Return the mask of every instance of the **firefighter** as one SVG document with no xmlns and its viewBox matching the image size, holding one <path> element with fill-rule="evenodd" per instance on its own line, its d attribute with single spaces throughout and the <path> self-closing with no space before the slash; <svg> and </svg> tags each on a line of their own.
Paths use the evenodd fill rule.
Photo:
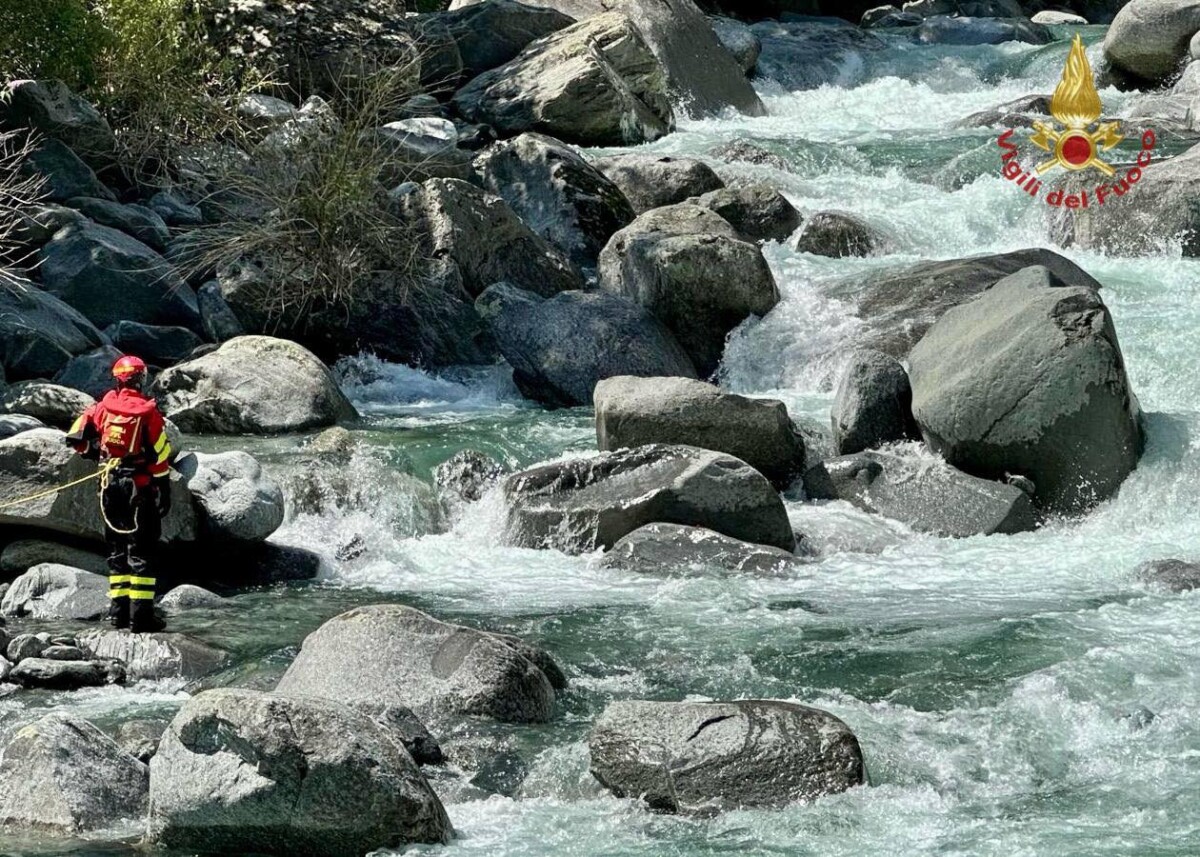
<svg viewBox="0 0 1200 857">
<path fill-rule="evenodd" d="M 153 399 L 143 393 L 147 375 L 147 365 L 137 357 L 125 356 L 116 361 L 112 370 L 117 386 L 76 420 L 65 442 L 83 456 L 113 468 L 100 480 L 100 500 L 108 547 L 110 619 L 114 627 L 139 633 L 163 630 L 164 624 L 154 613 L 158 545 L 161 535 L 161 521 L 170 510 L 171 496 L 169 472 L 174 455 L 165 430 L 165 422 Z"/>
</svg>

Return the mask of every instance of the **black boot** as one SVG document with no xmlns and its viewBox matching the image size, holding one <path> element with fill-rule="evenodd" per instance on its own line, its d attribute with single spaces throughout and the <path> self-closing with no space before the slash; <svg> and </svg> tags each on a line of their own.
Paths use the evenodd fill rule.
<svg viewBox="0 0 1200 857">
<path fill-rule="evenodd" d="M 131 623 L 130 600 L 127 596 L 123 596 L 112 599 L 110 603 L 109 616 L 110 624 L 116 629 L 120 630 L 129 628 Z"/>
<path fill-rule="evenodd" d="M 154 611 L 154 602 L 150 600 L 139 600 L 134 602 L 131 614 L 131 622 L 130 627 L 133 633 L 137 634 L 144 633 L 152 633 L 164 631 L 167 623 Z"/>
</svg>

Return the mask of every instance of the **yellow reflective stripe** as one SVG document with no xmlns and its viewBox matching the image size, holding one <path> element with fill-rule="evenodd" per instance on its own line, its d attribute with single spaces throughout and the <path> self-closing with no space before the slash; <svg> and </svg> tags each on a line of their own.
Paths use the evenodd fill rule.
<svg viewBox="0 0 1200 857">
<path fill-rule="evenodd" d="M 80 415 L 74 422 L 69 430 L 68 434 L 76 434 L 82 430 L 86 415 Z"/>
<path fill-rule="evenodd" d="M 156 578 L 132 576 L 128 579 L 128 583 L 137 586 L 148 586 L 152 587 L 156 586 Z"/>
<path fill-rule="evenodd" d="M 130 593 L 129 589 L 110 589 L 107 596 L 111 599 L 116 599 L 125 597 L 129 597 Z"/>
<path fill-rule="evenodd" d="M 162 450 L 158 453 L 157 463 L 162 464 L 168 460 L 172 453 L 172 449 L 169 443 L 164 443 Z"/>
<path fill-rule="evenodd" d="M 152 591 L 130 590 L 128 594 L 131 599 L 136 600 L 153 600 L 156 594 Z"/>
<path fill-rule="evenodd" d="M 128 584 L 131 579 L 131 575 L 110 575 L 108 578 L 110 584 Z"/>
<path fill-rule="evenodd" d="M 161 453 L 164 447 L 168 445 L 168 438 L 165 432 L 162 432 L 158 440 L 154 445 L 154 449 L 156 453 Z"/>
</svg>

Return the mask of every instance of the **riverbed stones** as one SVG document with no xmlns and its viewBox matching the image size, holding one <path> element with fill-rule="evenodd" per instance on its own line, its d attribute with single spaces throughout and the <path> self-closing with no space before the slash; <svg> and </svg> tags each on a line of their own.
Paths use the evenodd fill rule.
<svg viewBox="0 0 1200 857">
<path fill-rule="evenodd" d="M 862 81 L 868 55 L 883 48 L 885 43 L 873 33 L 859 28 L 846 21 L 826 17 L 794 21 L 762 21 L 753 25 L 752 30 L 763 46 L 756 68 L 756 78 L 774 81 L 788 91 L 812 90 L 825 85 L 846 87 Z"/>
<path fill-rule="evenodd" d="M 530 228 L 569 254 L 574 263 L 582 267 L 594 267 L 599 253 L 612 235 L 632 222 L 635 214 L 623 191 L 599 170 L 566 144 L 541 134 L 524 134 L 512 140 L 498 143 L 487 150 L 476 160 L 476 167 L 487 190 L 504 198 Z"/>
<path fill-rule="evenodd" d="M 1176 559 L 1167 559 L 1147 562 L 1138 567 L 1135 573 L 1138 579 L 1151 586 L 1175 593 L 1187 592 L 1200 588 L 1200 564 Z"/>
<path fill-rule="evenodd" d="M 65 430 L 89 407 L 95 403 L 95 399 L 86 393 L 66 386 L 39 381 L 24 381 L 9 386 L 0 397 L 0 413 L 22 415 L 34 418 L 48 425 Z"/>
<path fill-rule="evenodd" d="M 551 548 L 575 555 L 613 546 L 617 541 L 645 524 L 658 522 L 707 527 L 736 539 L 792 551 L 796 540 L 779 494 L 764 476 L 745 462 L 722 453 L 686 446 L 651 445 L 539 465 L 507 477 L 501 485 L 506 503 L 506 537 L 512 545 L 534 548 Z"/>
<path fill-rule="evenodd" d="M 8 681 L 18 684 L 26 688 L 59 691 L 72 691 L 90 687 L 101 687 L 112 684 L 123 684 L 126 677 L 123 665 L 117 662 L 90 660 L 67 661 L 38 657 L 22 659 L 9 674 Z"/>
<path fill-rule="evenodd" d="M 26 633 L 14 636 L 7 644 L 6 653 L 8 660 L 16 664 L 28 658 L 38 658 L 50 644 L 48 640 L 33 634 Z"/>
<path fill-rule="evenodd" d="M 1038 516 L 1028 494 L 1016 486 L 974 477 L 953 468 L 938 460 L 911 453 L 907 455 L 896 452 L 862 452 L 828 460 L 810 469 L 804 476 L 805 491 L 811 500 L 844 500 L 865 511 L 900 521 L 917 531 L 945 537 L 963 538 L 975 535 L 1008 534 L 1033 530 L 1038 525 Z"/>
<path fill-rule="evenodd" d="M 89 658 L 96 660 L 117 660 L 125 665 L 128 680 L 133 681 L 172 678 L 197 679 L 215 672 L 225 665 L 227 656 L 225 652 L 199 640 L 182 634 L 171 633 L 131 634 L 108 630 L 97 630 L 83 633 L 77 637 L 77 644 Z"/>
<path fill-rule="evenodd" d="M 753 75 L 762 47 L 761 42 L 748 25 L 735 19 L 721 16 L 712 16 L 708 19 L 722 45 L 734 58 L 747 76 Z"/>
<path fill-rule="evenodd" d="M 16 579 L 0 604 L 0 614 L 12 617 L 27 617 L 38 619 L 92 620 L 105 615 L 108 609 L 108 579 L 101 575 L 61 565 L 44 564 L 33 567 Z"/>
<path fill-rule="evenodd" d="M 725 187 L 724 183 L 711 167 L 699 159 L 634 153 L 626 153 L 598 159 L 593 164 L 620 189 L 632 206 L 635 214 L 642 214 L 652 209 L 677 204 Z"/>
<path fill-rule="evenodd" d="M 808 218 L 794 245 L 796 251 L 834 258 L 871 255 L 882 249 L 888 241 L 881 231 L 854 214 L 837 211 L 823 211 L 812 215 Z"/>
<path fill-rule="evenodd" d="M 1200 3 L 1195 0 L 1131 0 L 1117 15 L 1105 37 L 1104 54 L 1112 66 L 1142 84 L 1162 84 L 1178 74 L 1187 56 L 1191 39 L 1200 29 Z"/>
<path fill-rule="evenodd" d="M 506 468 L 494 458 L 476 450 L 463 450 L 455 454 L 448 460 L 437 466 L 434 473 L 435 483 L 440 490 L 461 502 L 476 502 L 497 483 L 506 472 Z"/>
<path fill-rule="evenodd" d="M 802 225 L 803 219 L 798 210 L 780 193 L 769 185 L 759 184 L 736 188 L 725 188 L 707 193 L 693 201 L 712 210 L 732 225 L 743 240 L 754 242 L 785 241 Z"/>
<path fill-rule="evenodd" d="M 915 39 L 922 44 L 957 45 L 973 46 L 980 45 L 993 45 L 1016 41 L 1036 45 L 1045 45 L 1053 41 L 1053 33 L 1048 27 L 1033 23 L 1026 18 L 1001 18 L 934 16 L 925 19 L 915 30 Z"/>
<path fill-rule="evenodd" d="M 598 447 L 602 452 L 653 444 L 683 444 L 722 452 L 752 465 L 780 488 L 785 488 L 803 471 L 805 456 L 804 440 L 781 401 L 750 398 L 722 391 L 712 384 L 680 377 L 641 378 L 621 376 L 599 382 L 594 393 Z"/>
<path fill-rule="evenodd" d="M 197 609 L 220 609 L 230 606 L 227 599 L 199 586 L 188 584 L 183 584 L 172 589 L 159 599 L 158 605 L 166 614 L 181 613 Z"/>
<path fill-rule="evenodd" d="M 231 451 L 217 454 L 192 453 L 179 457 L 174 466 L 183 477 L 193 498 L 201 510 L 200 522 L 203 534 L 220 541 L 261 542 L 271 535 L 284 523 L 285 501 L 283 491 L 264 471 L 258 461 L 244 451 Z"/>
<path fill-rule="evenodd" d="M 915 347 L 909 357 L 913 394 L 913 414 L 928 444 L 954 466 L 980 477 L 1000 479 L 1012 474 L 1033 480 L 1037 505 L 1050 512 L 1078 514 L 1113 495 L 1138 462 L 1143 444 L 1140 409 L 1130 385 L 1112 317 L 1095 290 L 1065 284 L 1046 268 L 1034 267 L 1010 276 L 975 299 L 947 312 Z"/>
<path fill-rule="evenodd" d="M 891 356 L 869 349 L 861 349 L 853 354 L 838 384 L 831 416 L 834 445 L 840 455 L 852 454 L 890 443 L 920 439 L 920 432 L 911 414 L 912 390 L 907 373 L 901 363 Z"/>
<path fill-rule="evenodd" d="M 164 371 L 154 385 L 167 417 L 185 432 L 224 434 L 270 434 L 300 431 L 355 419 L 358 414 L 340 389 L 329 370 L 309 351 L 296 343 L 264 336 L 246 336 L 230 340 L 215 351 Z"/>
<path fill-rule="evenodd" d="M 709 529 L 672 524 L 654 523 L 641 527 L 619 540 L 600 562 L 601 567 L 644 573 L 671 574 L 698 568 L 763 575 L 784 574 L 801 562 L 795 554 L 775 547 L 752 544 L 728 537 Z"/>
<path fill-rule="evenodd" d="M 204 852 L 353 857 L 381 848 L 399 848 L 416 843 L 440 844 L 448 841 L 453 832 L 445 811 L 406 749 L 366 715 L 329 700 L 293 698 L 245 690 L 210 690 L 187 701 L 164 734 L 151 764 L 150 824 L 152 837 L 164 847 Z"/>
<path fill-rule="evenodd" d="M 121 820 L 139 818 L 146 812 L 149 783 L 148 769 L 90 723 L 66 714 L 51 714 L 16 731 L 0 755 L 0 827 L 22 828 L 68 835 L 104 829 Z"/>
<path fill-rule="evenodd" d="M 695 378 L 696 371 L 689 356 L 668 329 L 645 308 L 621 296 L 599 292 L 568 291 L 547 299 L 501 282 L 488 289 L 476 303 L 477 310 L 488 325 L 500 351 L 513 368 L 513 380 L 524 395 L 552 407 L 590 405 L 597 382 L 618 375 L 677 375 Z"/>
<path fill-rule="evenodd" d="M 598 720 L 588 739 L 592 774 L 618 797 L 640 798 L 653 810 L 674 813 L 703 814 L 739 809 L 779 808 L 848 790 L 865 782 L 865 767 L 859 742 L 846 724 L 829 713 L 802 705 L 770 700 L 750 700 L 731 702 L 656 702 L 635 700 L 612 702 Z"/>
<path fill-rule="evenodd" d="M 513 723 L 546 722 L 552 715 L 556 694 L 549 676 L 506 637 L 439 621 L 417 610 L 395 604 L 357 608 L 332 619 L 306 639 L 297 658 L 280 681 L 278 692 L 335 699 L 351 705 L 384 703 L 407 706 L 425 720 L 455 715 L 475 715 Z"/>
<path fill-rule="evenodd" d="M 0 364 L 9 382 L 53 377 L 75 355 L 86 352 L 105 344 L 105 336 L 77 310 L 13 271 L 0 268 Z"/>
</svg>

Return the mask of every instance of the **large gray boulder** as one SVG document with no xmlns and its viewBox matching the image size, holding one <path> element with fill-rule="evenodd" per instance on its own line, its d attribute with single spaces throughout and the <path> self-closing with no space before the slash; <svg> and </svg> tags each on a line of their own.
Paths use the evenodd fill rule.
<svg viewBox="0 0 1200 857">
<path fill-rule="evenodd" d="M 541 134 L 524 134 L 514 139 L 493 145 L 476 160 L 476 168 L 487 190 L 504 198 L 527 225 L 544 238 L 569 254 L 574 263 L 582 267 L 593 267 L 600 252 L 611 236 L 633 220 L 634 212 L 622 190 L 571 147 Z"/>
<path fill-rule="evenodd" d="M 186 702 L 164 734 L 151 764 L 150 825 L 152 838 L 166 848 L 209 853 L 356 857 L 379 848 L 401 848 L 414 843 L 440 844 L 449 840 L 453 830 L 442 806 L 406 749 L 368 717 L 333 701 L 283 697 L 254 691 L 229 689 L 204 692 Z"/>
<path fill-rule="evenodd" d="M 852 256 L 868 256 L 878 252 L 887 245 L 887 239 L 880 231 L 856 215 L 838 211 L 823 211 L 814 214 L 808 218 L 793 247 L 798 251 L 834 258 L 842 258 Z"/>
<path fill-rule="evenodd" d="M 89 658 L 101 660 L 119 660 L 125 665 L 128 680 L 133 681 L 172 678 L 198 679 L 217 671 L 227 662 L 226 653 L 197 639 L 176 633 L 131 634 L 108 630 L 84 632 L 76 638 L 76 643 Z"/>
<path fill-rule="evenodd" d="M 117 662 L 85 660 L 60 660 L 39 656 L 22 659 L 9 674 L 8 680 L 29 689 L 56 691 L 69 691 L 125 683 L 125 673 L 123 665 Z"/>
<path fill-rule="evenodd" d="M 54 202 L 64 202 L 69 199 L 83 196 L 115 200 L 114 193 L 101 182 L 94 171 L 67 146 L 55 138 L 42 138 L 32 149 L 21 165 L 23 174 L 38 178 L 44 182 L 42 189 L 47 200 Z"/>
<path fill-rule="evenodd" d="M 782 401 L 750 398 L 721 391 L 718 387 L 704 382 L 677 377 L 642 378 L 623 376 L 600 381 L 594 394 L 598 447 L 602 452 L 653 444 L 682 444 L 721 452 L 750 464 L 780 488 L 785 488 L 804 470 L 805 443 Z"/>
<path fill-rule="evenodd" d="M 696 204 L 709 208 L 731 224 L 743 239 L 749 241 L 785 241 L 802 225 L 803 219 L 800 213 L 780 192 L 765 183 L 735 188 L 725 188 L 709 192 L 694 200 Z"/>
<path fill-rule="evenodd" d="M 185 432 L 228 434 L 268 434 L 299 431 L 356 419 L 358 414 L 338 386 L 329 370 L 310 352 L 296 343 L 264 336 L 248 336 L 231 339 L 215 351 L 162 372 L 154 385 L 165 415 Z"/>
<path fill-rule="evenodd" d="M 29 128 L 44 136 L 57 139 L 95 165 L 103 166 L 111 163 L 117 147 L 115 135 L 108 123 L 92 104 L 74 93 L 60 79 L 15 80 L 8 83 L 0 101 L 0 129 L 7 130 Z"/>
<path fill-rule="evenodd" d="M 653 209 L 685 202 L 690 199 L 725 187 L 724 183 L 711 167 L 697 159 L 635 153 L 627 153 L 597 159 L 593 165 L 617 186 L 629 201 L 637 215 Z"/>
<path fill-rule="evenodd" d="M 1176 559 L 1167 559 L 1147 562 L 1138 567 L 1135 573 L 1138 579 L 1153 587 L 1175 593 L 1188 592 L 1200 588 L 1200 564 Z"/>
<path fill-rule="evenodd" d="M 224 609 L 232 604 L 229 600 L 201 587 L 189 584 L 185 584 L 173 588 L 158 600 L 158 606 L 166 613 L 182 613 L 192 610 Z"/>
<path fill-rule="evenodd" d="M 490 329 L 499 349 L 514 371 L 514 381 L 525 396 L 552 407 L 590 405 L 597 382 L 618 375 L 677 375 L 695 378 L 693 363 L 671 333 L 649 311 L 618 295 L 569 290 L 546 300 L 503 282 L 488 289 L 475 304 Z"/>
<path fill-rule="evenodd" d="M 107 614 L 109 605 L 107 577 L 62 565 L 42 564 L 30 569 L 15 580 L 0 604 L 0 615 L 12 617 L 27 617 L 38 619 L 92 620 Z"/>
<path fill-rule="evenodd" d="M 9 382 L 52 377 L 74 356 L 104 345 L 107 338 L 77 310 L 13 272 L 0 269 L 0 364 Z"/>
<path fill-rule="evenodd" d="M 509 63 L 477 76 L 454 96 L 455 107 L 470 121 L 492 125 L 504 137 L 535 130 L 580 145 L 628 145 L 652 141 L 671 131 L 674 121 L 665 71 L 636 27 L 627 17 L 616 13 L 597 16 L 535 42 Z"/>
<path fill-rule="evenodd" d="M 1078 513 L 1111 496 L 1137 464 L 1143 443 L 1138 403 L 1131 388 L 1111 315 L 1095 290 L 1065 284 L 1045 268 L 1034 267 L 1008 277 L 977 298 L 946 313 L 909 354 L 914 415 L 928 444 L 955 466 L 986 479 L 1018 474 L 1034 481 L 1037 504 L 1051 512 Z"/>
<path fill-rule="evenodd" d="M 878 447 L 888 443 L 920 439 L 920 433 L 911 412 L 912 390 L 906 370 L 897 359 L 878 351 L 863 349 L 853 354 L 838 384 L 831 416 L 834 445 L 839 454 L 846 455 Z"/>
<path fill-rule="evenodd" d="M 121 231 L 143 243 L 160 253 L 165 252 L 170 238 L 170 233 L 166 224 L 158 214 L 151 209 L 137 204 L 123 205 L 109 200 L 83 197 L 68 200 L 67 204 L 97 223 Z"/>
<path fill-rule="evenodd" d="M 37 428 L 42 428 L 46 425 L 37 418 L 25 415 L 13 414 L 0 415 L 0 440 L 6 439 L 22 432 Z"/>
<path fill-rule="evenodd" d="M 257 460 L 241 450 L 215 454 L 194 453 L 181 456 L 175 463 L 175 467 L 182 476 L 200 513 L 200 527 L 203 535 L 224 542 L 261 542 L 271 535 L 283 524 L 285 513 L 285 499 L 282 489 L 266 474 Z"/>
<path fill-rule="evenodd" d="M 762 44 L 749 25 L 731 18 L 719 16 L 713 16 L 708 19 L 722 45 L 734 58 L 745 73 L 752 76 L 762 49 Z"/>
<path fill-rule="evenodd" d="M 427 251 L 431 257 L 452 260 L 461 275 L 462 286 L 471 297 L 477 297 L 494 282 L 505 281 L 546 296 L 570 289 L 583 288 L 583 276 L 564 251 L 531 229 L 504 199 L 463 181 L 435 179 L 424 183 L 420 189 L 404 197 L 403 206 L 408 218 L 420 227 L 428 244 Z"/>
<path fill-rule="evenodd" d="M 1118 14 L 1107 32 L 1104 43 L 1104 54 L 1111 66 L 1143 84 L 1162 84 L 1177 75 L 1188 56 L 1189 43 L 1194 35 L 1200 31 L 1200 3 L 1195 0 L 1131 0 Z"/>
<path fill-rule="evenodd" d="M 22 415 L 35 418 L 48 425 L 65 430 L 89 407 L 95 403 L 95 399 L 86 393 L 69 387 L 37 381 L 23 381 L 6 388 L 0 398 L 0 413 Z"/>
<path fill-rule="evenodd" d="M 740 540 L 794 550 L 795 538 L 780 496 L 766 478 L 743 461 L 721 453 L 685 446 L 652 445 L 602 454 L 591 458 L 569 459 L 539 465 L 507 477 L 501 485 L 506 505 L 506 538 L 512 545 L 534 548 L 554 548 L 574 555 L 612 547 L 617 541 L 645 524 L 659 522 L 706 527 Z"/>
<path fill-rule="evenodd" d="M 750 316 L 765 316 L 780 301 L 779 289 L 759 246 L 740 240 L 732 226 L 710 210 L 685 204 L 648 212 L 614 235 L 600 256 L 599 275 L 601 289 L 627 297 L 645 307 L 671 330 L 690 357 L 701 377 L 710 376 L 719 366 L 728 334 Z"/>
<path fill-rule="evenodd" d="M 880 38 L 847 22 L 829 18 L 811 19 L 796 21 L 763 21 L 752 26 L 753 31 L 763 46 L 756 67 L 756 77 L 774 81 L 789 91 L 809 90 L 828 85 L 845 88 L 861 82 L 865 77 L 868 60 L 873 53 L 883 48 L 885 44 Z"/>
<path fill-rule="evenodd" d="M 664 702 L 632 700 L 611 703 L 598 720 L 588 739 L 592 774 L 618 797 L 641 798 L 653 810 L 676 813 L 709 813 L 736 809 L 777 808 L 845 791 L 865 782 L 865 767 L 859 742 L 846 724 L 827 712 L 796 704 L 770 700 L 750 700 L 731 702 Z"/>
<path fill-rule="evenodd" d="M 844 500 L 866 511 L 903 522 L 915 530 L 940 536 L 961 538 L 975 535 L 1008 534 L 1033 530 L 1039 522 L 1031 498 L 1019 487 L 969 476 L 939 461 L 930 461 L 918 454 L 863 452 L 829 460 L 813 467 L 804 476 L 805 490 L 811 500 Z"/>
<path fill-rule="evenodd" d="M 445 26 L 456 45 L 462 63 L 464 76 L 468 80 L 514 59 L 532 42 L 577 23 L 574 18 L 557 10 L 509 0 L 485 0 L 441 15 L 437 19 Z"/>
<path fill-rule="evenodd" d="M 106 326 L 122 320 L 131 320 L 151 324 L 177 324 L 198 329 L 200 322 L 195 293 L 174 271 L 164 258 L 140 241 L 109 227 L 87 223 L 62 229 L 42 250 L 40 271 L 45 288 L 79 311 L 96 325 Z"/>
<path fill-rule="evenodd" d="M 0 827 L 16 827 L 68 835 L 109 828 L 119 821 L 141 818 L 146 812 L 149 783 L 148 769 L 90 723 L 65 714 L 51 714 L 17 731 L 0 754 Z"/>
<path fill-rule="evenodd" d="M 795 554 L 775 547 L 753 544 L 728 537 L 706 528 L 660 523 L 653 523 L 641 527 L 619 540 L 600 562 L 601 567 L 645 573 L 676 573 L 699 569 L 713 569 L 762 575 L 783 575 L 802 561 Z"/>
<path fill-rule="evenodd" d="M 306 639 L 299 654 L 279 683 L 278 693 L 334 699 L 353 706 L 384 704 L 408 707 L 424 720 L 457 715 L 485 716 L 504 722 L 529 723 L 548 722 L 553 712 L 556 691 L 550 674 L 538 662 L 554 663 L 532 647 L 508 637 L 442 622 L 413 608 L 397 605 L 359 607 L 332 619 Z"/>
</svg>

